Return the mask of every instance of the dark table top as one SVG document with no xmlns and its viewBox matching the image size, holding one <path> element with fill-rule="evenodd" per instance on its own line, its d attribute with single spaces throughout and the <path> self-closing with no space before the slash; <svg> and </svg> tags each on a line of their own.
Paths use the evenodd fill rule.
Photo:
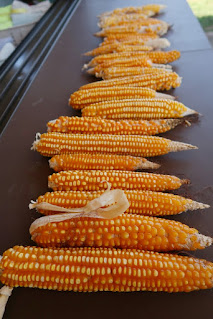
<svg viewBox="0 0 213 319">
<path fill-rule="evenodd" d="M 69 94 L 77 89 L 81 85 L 95 80 L 81 72 L 81 67 L 88 59 L 80 54 L 97 46 L 100 40 L 91 35 L 98 30 L 96 16 L 104 11 L 108 11 L 116 7 L 130 5 L 129 1 L 114 1 L 86 0 L 80 2 L 43 65 L 21 101 L 17 110 L 4 130 L 0 143 L 1 165 L 1 179 L 2 183 L 0 196 L 1 210 L 0 253 L 17 244 L 27 245 L 32 244 L 28 230 L 31 222 L 40 215 L 27 209 L 29 202 L 47 191 L 47 176 L 52 173 L 48 166 L 47 159 L 29 150 L 37 132 L 44 132 L 46 128 L 46 122 L 61 115 L 69 115 L 80 114 L 67 106 Z M 192 185 L 184 187 L 176 192 L 196 200 L 200 200 L 213 206 L 213 150 L 212 145 L 213 127 L 212 123 L 213 111 L 212 105 L 213 97 L 213 53 L 207 39 L 185 1 L 159 1 L 168 4 L 167 12 L 160 17 L 174 25 L 167 35 L 172 44 L 171 48 L 179 49 L 182 53 L 181 59 L 173 63 L 174 68 L 184 79 L 181 87 L 172 91 L 173 95 L 178 96 L 178 100 L 202 113 L 201 117 L 193 122 L 191 128 L 183 125 L 164 135 L 169 138 L 197 145 L 200 149 L 185 152 L 170 154 L 155 159 L 162 164 L 159 172 L 189 178 Z M 120 318 L 137 317 L 158 318 L 212 318 L 213 306 L 212 302 L 213 290 L 174 294 L 144 292 L 140 293 L 70 293 L 18 288 L 14 290 L 6 309 L 5 318 L 57 318 L 64 315 L 79 318 L 87 317 Z M 199 229 L 201 233 L 212 236 L 213 232 L 213 208 L 207 210 L 184 213 L 173 218 Z M 213 247 L 201 251 L 193 252 L 192 255 L 213 261 Z M 139 5 L 142 1 L 131 1 L 131 5 Z"/>
</svg>

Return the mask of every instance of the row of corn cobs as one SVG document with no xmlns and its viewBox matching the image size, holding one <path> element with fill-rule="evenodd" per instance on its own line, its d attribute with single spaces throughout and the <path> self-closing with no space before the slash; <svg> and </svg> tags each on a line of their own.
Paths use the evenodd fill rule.
<svg viewBox="0 0 213 319">
<path fill-rule="evenodd" d="M 169 45 L 168 40 L 158 37 L 167 32 L 169 25 L 161 20 L 150 18 L 164 8 L 160 5 L 146 5 L 148 6 L 119 9 L 101 15 L 99 25 L 103 29 L 96 35 L 105 37 L 101 45 L 86 55 L 97 55 L 83 68 L 89 73 L 104 79 L 84 86 L 70 96 L 70 104 L 73 108 L 82 109 L 82 117 L 61 117 L 48 123 L 48 132 L 42 135 L 38 134 L 32 148 L 45 156 L 53 157 L 49 160 L 50 166 L 57 172 L 48 177 L 48 186 L 54 190 L 38 198 L 30 207 L 47 216 L 39 219 L 30 230 L 33 240 L 42 248 L 17 246 L 5 252 L 0 263 L 2 283 L 10 287 L 22 286 L 61 290 L 86 291 L 134 291 L 145 290 L 175 292 L 212 288 L 213 264 L 204 260 L 159 252 L 202 249 L 212 244 L 212 238 L 202 235 L 195 229 L 176 221 L 154 217 L 153 216 L 173 215 L 189 210 L 203 209 L 209 206 L 183 197 L 162 191 L 173 190 L 188 182 L 174 176 L 137 172 L 132 171 L 140 169 L 155 169 L 160 166 L 143 158 L 165 154 L 169 152 L 196 148 L 195 146 L 154 136 L 169 130 L 182 122 L 184 117 L 196 113 L 169 95 L 155 92 L 180 86 L 181 78 L 166 64 L 180 57 L 179 51 L 159 51 Z M 74 208 L 80 209 L 102 196 L 110 183 L 112 189 L 123 189 L 129 203 L 129 209 L 123 214 L 113 219 L 101 218 L 92 218 L 88 215 L 74 218 L 60 219 L 58 213 L 65 213 Z"/>
</svg>

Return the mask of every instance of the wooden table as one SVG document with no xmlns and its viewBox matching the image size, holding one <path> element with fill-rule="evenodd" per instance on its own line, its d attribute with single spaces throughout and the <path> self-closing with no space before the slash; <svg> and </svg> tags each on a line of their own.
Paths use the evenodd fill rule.
<svg viewBox="0 0 213 319">
<path fill-rule="evenodd" d="M 29 150 L 35 137 L 36 132 L 45 132 L 47 121 L 54 119 L 61 115 L 68 115 L 81 114 L 67 106 L 69 95 L 81 85 L 95 80 L 81 72 L 82 66 L 88 59 L 81 54 L 97 46 L 100 40 L 91 35 L 98 30 L 96 16 L 102 12 L 111 10 L 116 7 L 132 5 L 140 5 L 142 1 L 112 0 L 108 1 L 98 0 L 83 0 L 78 2 L 74 13 L 69 19 L 55 42 L 50 53 L 38 72 L 31 86 L 27 89 L 16 110 L 5 128 L 1 138 L 0 150 L 1 158 L 1 188 L 0 201 L 1 205 L 0 230 L 0 253 L 17 244 L 32 245 L 28 230 L 32 221 L 39 216 L 36 212 L 29 212 L 28 207 L 29 202 L 47 191 L 47 176 L 52 173 L 48 166 L 47 159 Z M 171 49 L 181 50 L 181 59 L 173 63 L 174 69 L 184 78 L 181 87 L 172 91 L 173 95 L 178 96 L 178 100 L 204 115 L 189 128 L 183 125 L 164 135 L 169 138 L 197 145 L 199 150 L 171 154 L 155 159 L 162 164 L 160 173 L 173 174 L 191 179 L 191 184 L 176 192 L 185 195 L 195 200 L 200 200 L 213 206 L 213 150 L 212 145 L 213 127 L 212 123 L 213 113 L 213 52 L 209 43 L 199 24 L 184 0 L 159 1 L 168 5 L 166 12 L 161 15 L 162 19 L 173 24 L 172 30 L 168 32 L 168 38 L 171 42 Z M 145 292 L 133 293 L 81 293 L 46 291 L 35 289 L 26 289 L 20 288 L 14 290 L 6 309 L 5 318 L 17 318 L 26 319 L 74 317 L 79 318 L 162 318 L 194 318 L 213 318 L 213 290 L 174 294 Z M 200 230 L 200 232 L 211 236 L 213 232 L 213 208 L 204 211 L 190 212 L 184 213 L 173 218 Z M 213 246 L 201 251 L 193 252 L 192 255 L 213 261 Z M 144 4 L 151 1 L 143 1 Z"/>
</svg>

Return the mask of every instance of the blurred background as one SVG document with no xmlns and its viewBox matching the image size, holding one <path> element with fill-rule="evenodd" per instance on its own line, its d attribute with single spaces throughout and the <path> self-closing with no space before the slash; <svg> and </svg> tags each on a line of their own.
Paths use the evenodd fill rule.
<svg viewBox="0 0 213 319">
<path fill-rule="evenodd" d="M 59 0 L 48 0 L 44 1 L 40 0 L 23 1 L 11 0 L 0 0 L 0 65 L 5 61 L 34 26 L 41 18 L 51 6 L 55 1 L 61 1 Z M 213 0 L 187 0 L 195 16 L 196 16 L 213 46 Z M 152 1 L 150 0 L 150 4 Z M 159 0 L 159 4 L 161 1 Z"/>
<path fill-rule="evenodd" d="M 205 32 L 209 39 L 213 47 L 213 0 L 187 0 L 194 14 L 198 19 Z"/>
<path fill-rule="evenodd" d="M 42 1 L 27 1 L 5 0 L 0 0 L 0 66 L 6 60 L 19 44 L 25 37 L 51 6 L 54 0 Z"/>
</svg>

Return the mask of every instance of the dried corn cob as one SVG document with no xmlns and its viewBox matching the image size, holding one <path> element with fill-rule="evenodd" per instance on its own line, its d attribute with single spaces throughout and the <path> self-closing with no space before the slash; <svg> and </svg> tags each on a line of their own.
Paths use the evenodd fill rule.
<svg viewBox="0 0 213 319">
<path fill-rule="evenodd" d="M 32 247 L 15 246 L 9 249 L 4 253 L 0 263 L 1 273 L 0 279 L 2 283 L 10 287 L 33 287 L 57 290 L 90 291 L 138 291 L 142 290 L 176 292 L 184 291 L 188 292 L 194 290 L 212 288 L 213 284 L 212 276 L 213 272 L 213 264 L 205 260 L 170 254 L 164 254 L 125 249 L 89 248 L 51 249 Z"/>
<path fill-rule="evenodd" d="M 167 7 L 164 5 L 153 4 L 149 4 L 149 5 L 140 6 L 136 7 L 130 6 L 131 7 L 119 8 L 113 10 L 113 11 L 101 13 L 100 17 L 99 15 L 101 22 L 103 18 L 114 15 L 120 15 L 135 14 L 139 14 L 141 13 L 150 16 L 154 15 L 159 13 Z"/>
<path fill-rule="evenodd" d="M 193 114 L 197 114 L 197 112 L 185 106 L 179 102 L 166 99 L 148 99 L 122 100 L 108 101 L 96 103 L 92 105 L 85 107 L 82 111 L 82 116 L 91 117 L 99 117 L 107 119 L 115 119 L 113 120 L 122 119 L 146 119 L 175 118 L 180 118 L 189 115 Z"/>
<path fill-rule="evenodd" d="M 49 162 L 50 167 L 56 171 L 67 170 L 116 170 L 133 171 L 139 169 L 154 169 L 159 168 L 159 165 L 149 161 L 147 159 L 143 158 L 128 156 L 117 155 L 105 154 L 91 154 L 79 153 L 77 154 L 73 154 L 71 155 L 67 154 L 57 155 L 51 158 Z"/>
<path fill-rule="evenodd" d="M 58 222 L 51 222 L 51 216 L 45 225 L 39 226 L 40 220 L 47 217 L 42 217 L 34 222 L 30 228 L 31 239 L 38 245 L 42 247 L 94 247 L 121 248 L 142 249 L 152 251 L 168 251 L 184 249 L 189 250 L 204 249 L 212 244 L 213 239 L 207 236 L 198 233 L 198 230 L 195 229 L 176 221 L 144 216 L 125 214 L 112 219 L 105 219 L 86 217 L 75 218 L 63 220 L 65 214 L 58 215 Z M 61 215 L 62 220 L 59 219 Z"/>
<path fill-rule="evenodd" d="M 130 206 L 126 212 L 130 214 L 137 214 L 151 216 L 159 216 L 174 215 L 179 214 L 185 211 L 209 208 L 209 205 L 201 203 L 176 195 L 168 193 L 134 190 L 125 190 L 124 192 L 129 202 Z M 54 192 L 48 192 L 43 195 L 38 197 L 37 201 L 31 205 L 31 209 L 35 208 L 41 213 L 45 215 L 57 214 L 60 212 L 51 210 L 45 210 L 38 207 L 40 203 L 44 202 L 61 207 L 68 208 L 84 207 L 88 202 L 100 196 L 104 191 L 93 192 L 77 191 L 56 191 Z"/>
<path fill-rule="evenodd" d="M 155 74 L 159 72 L 157 72 L 151 68 L 149 72 L 144 72 L 144 67 L 140 67 L 134 66 L 133 67 L 120 65 L 117 65 L 115 66 L 104 68 L 103 69 L 101 65 L 101 71 L 99 72 L 97 72 L 97 68 L 93 70 L 94 69 L 86 71 L 91 74 L 95 74 L 96 77 L 99 77 L 105 80 L 110 79 L 120 78 L 130 76 L 136 76 L 146 74 Z"/>
<path fill-rule="evenodd" d="M 125 86 L 140 87 L 148 87 L 155 90 L 170 90 L 168 89 L 179 87 L 181 83 L 182 78 L 181 78 L 174 72 L 169 72 L 160 70 L 160 72 L 158 72 L 150 74 L 145 74 L 137 76 L 131 76 L 119 78 L 118 79 L 98 81 L 90 83 L 80 87 L 80 90 L 86 89 L 99 88 L 105 88 L 107 91 L 109 87 Z"/>
<path fill-rule="evenodd" d="M 93 58 L 87 65 L 88 66 L 95 66 L 110 60 L 110 61 L 114 59 L 129 58 L 131 57 L 138 58 L 146 57 L 152 61 L 152 63 L 163 64 L 171 63 L 172 62 L 180 58 L 180 52 L 176 50 L 171 51 L 164 52 L 164 51 L 144 52 L 126 52 L 112 53 L 100 55 Z"/>
<path fill-rule="evenodd" d="M 154 66 L 154 70 L 155 68 L 154 72 L 157 73 L 157 70 L 155 69 L 162 69 L 161 65 L 160 64 L 159 68 L 157 64 L 153 64 L 147 57 L 137 58 L 132 57 L 134 58 L 129 58 L 115 59 L 111 61 L 107 61 L 103 63 L 99 64 L 94 67 L 87 70 L 87 73 L 96 75 L 95 74 L 97 71 L 98 73 L 102 70 L 109 67 L 118 66 L 129 67 L 134 66 L 138 66 L 146 68 L 144 72 L 148 72 L 147 68 L 150 68 Z M 82 70 L 87 69 L 88 64 L 84 64 Z M 149 73 L 151 73 L 154 71 L 150 69 Z"/>
<path fill-rule="evenodd" d="M 65 153 L 68 154 L 80 152 L 90 153 L 94 154 L 98 153 L 107 154 L 129 155 L 143 157 L 147 157 L 156 156 L 178 151 L 193 149 L 197 149 L 198 148 L 192 145 L 174 141 L 160 137 L 150 136 L 124 135 L 105 135 L 95 134 L 91 135 L 81 134 L 46 133 L 41 135 L 37 135 L 32 147 L 32 150 L 36 150 L 44 156 L 51 156 Z"/>
<path fill-rule="evenodd" d="M 76 109 L 81 109 L 91 104 L 103 101 L 111 101 L 129 99 L 133 100 L 138 99 L 150 98 L 157 99 L 174 99 L 174 97 L 170 95 L 157 92 L 149 88 L 128 87 L 122 86 L 115 86 L 117 87 L 101 88 L 97 88 L 86 90 L 79 90 L 71 94 L 69 101 L 69 105 Z"/>
<path fill-rule="evenodd" d="M 102 118 L 80 117 L 72 117 L 62 116 L 57 119 L 49 122 L 48 122 L 47 126 L 48 128 L 48 132 L 71 133 L 76 134 L 76 133 L 91 134 L 105 134 L 128 135 L 154 135 L 162 133 L 172 129 L 176 126 L 180 124 L 183 120 L 175 119 L 163 120 L 165 119 L 157 120 L 152 120 L 148 121 L 144 120 L 137 121 L 125 120 L 118 121 L 101 119 Z"/>
<path fill-rule="evenodd" d="M 137 45 L 125 44 L 117 42 L 116 43 L 108 44 L 100 46 L 92 50 L 85 53 L 83 54 L 86 56 L 94 56 L 116 52 L 123 52 L 142 51 L 149 51 L 153 50 L 153 47 L 145 45 Z"/>
<path fill-rule="evenodd" d="M 152 32 L 144 34 L 133 33 L 129 33 L 121 34 L 123 33 L 118 34 L 114 34 L 108 35 L 108 36 L 104 38 L 104 40 L 106 39 L 111 40 L 115 40 L 122 41 L 122 39 L 127 39 L 131 38 L 147 40 L 152 39 L 158 39 L 159 37 L 156 33 Z"/>
<path fill-rule="evenodd" d="M 170 42 L 165 38 L 153 39 L 148 39 L 146 40 L 135 37 L 130 37 L 128 38 L 124 38 L 119 40 L 115 39 L 111 39 L 105 38 L 105 40 L 101 43 L 100 47 L 103 46 L 116 43 L 121 43 L 127 45 L 144 45 L 152 47 L 152 49 L 162 49 L 166 48 L 170 46 Z"/>
<path fill-rule="evenodd" d="M 101 28 L 105 28 L 111 26 L 118 25 L 123 23 L 130 22 L 134 21 L 135 19 L 137 20 L 142 19 L 140 20 L 148 19 L 146 15 L 142 13 L 137 13 L 139 14 L 130 14 L 124 15 L 126 14 L 118 15 L 114 15 L 116 14 L 107 17 L 103 17 L 99 23 L 98 24 L 99 27 Z"/>
<path fill-rule="evenodd" d="M 161 36 L 167 33 L 168 30 L 170 26 L 164 21 L 160 21 L 160 23 L 148 25 L 144 25 L 144 23 L 134 23 L 123 25 L 107 27 L 96 33 L 94 35 L 98 37 L 106 37 L 112 34 L 114 34 L 125 33 L 123 34 L 129 33 L 136 34 L 134 33 L 142 34 L 146 33 L 153 32 Z"/>
<path fill-rule="evenodd" d="M 107 189 L 107 183 L 111 183 L 113 189 L 117 188 L 125 190 L 126 189 L 150 190 L 155 191 L 161 191 L 175 189 L 179 188 L 183 184 L 188 183 L 188 180 L 181 180 L 175 176 L 155 174 L 124 171 L 94 171 L 62 171 L 58 173 L 51 174 L 48 178 L 48 187 L 54 190 L 62 190 L 66 191 L 70 190 L 91 191 L 96 191 L 100 190 Z"/>
<path fill-rule="evenodd" d="M 89 74 L 96 75 L 97 72 L 97 77 L 99 76 L 100 72 L 107 68 L 112 67 L 132 67 L 137 66 L 142 68 L 143 66 L 143 74 L 148 74 L 159 73 L 158 70 L 161 71 L 164 69 L 170 73 L 171 69 L 167 69 L 162 67 L 162 65 L 154 64 L 150 60 L 145 57 L 141 58 L 136 58 L 132 57 L 134 58 L 129 58 L 115 59 L 111 61 L 107 61 L 103 63 L 99 64 L 94 67 L 90 68 L 87 69 L 87 68 L 87 64 L 84 64 L 82 70 L 86 69 L 88 70 L 86 72 Z"/>
<path fill-rule="evenodd" d="M 141 25 L 146 26 L 158 24 L 160 25 L 164 21 L 153 18 L 148 18 L 142 14 L 137 14 L 131 15 L 114 15 L 110 17 L 106 17 L 106 18 L 101 20 L 98 24 L 99 28 L 105 29 L 106 28 L 115 26 L 126 25 L 136 24 L 137 23 Z"/>
</svg>

